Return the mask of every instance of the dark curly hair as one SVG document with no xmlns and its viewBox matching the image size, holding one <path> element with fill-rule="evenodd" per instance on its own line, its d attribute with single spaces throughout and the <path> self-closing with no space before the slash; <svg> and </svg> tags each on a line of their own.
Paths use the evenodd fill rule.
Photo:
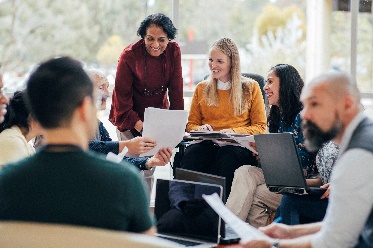
<svg viewBox="0 0 373 248">
<path fill-rule="evenodd" d="M 137 35 L 141 36 L 141 38 L 144 38 L 146 34 L 146 31 L 149 26 L 153 24 L 157 26 L 162 27 L 164 31 L 167 35 L 170 40 L 176 39 L 175 38 L 177 31 L 170 18 L 165 15 L 161 13 L 156 13 L 148 16 L 142 21 L 137 31 Z"/>
<path fill-rule="evenodd" d="M 302 89 L 304 85 L 304 82 L 298 72 L 293 66 L 286 64 L 277 64 L 271 68 L 277 77 L 279 77 L 280 84 L 279 91 L 279 104 L 271 106 L 270 112 L 268 118 L 268 122 L 269 132 L 273 133 L 277 133 L 279 128 L 280 119 L 283 118 L 283 123 L 285 127 L 289 127 L 293 124 L 294 120 L 298 113 L 302 110 L 303 106 L 300 100 L 300 96 Z"/>
<path fill-rule="evenodd" d="M 24 98 L 24 92 L 20 91 L 16 91 L 12 97 L 10 99 L 9 103 L 7 107 L 7 112 L 5 116 L 4 121 L 0 126 L 0 132 L 1 132 L 6 129 L 10 128 L 15 125 L 22 128 L 25 128 L 27 134 L 29 131 L 29 122 L 30 112 L 27 107 Z"/>
</svg>

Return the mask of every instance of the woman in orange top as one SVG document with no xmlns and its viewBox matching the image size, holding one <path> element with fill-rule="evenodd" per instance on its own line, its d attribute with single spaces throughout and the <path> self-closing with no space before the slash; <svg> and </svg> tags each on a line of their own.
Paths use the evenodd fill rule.
<svg viewBox="0 0 373 248">
<path fill-rule="evenodd" d="M 196 87 L 192 101 L 187 126 L 187 131 L 195 130 L 214 131 L 220 131 L 228 133 L 255 134 L 260 134 L 266 132 L 266 118 L 265 107 L 262 94 L 258 83 L 252 79 L 241 76 L 239 52 L 234 42 L 228 38 L 220 38 L 210 47 L 209 58 L 209 67 L 211 72 L 207 80 L 200 82 Z M 257 164 L 256 159 L 248 149 L 230 144 L 210 141 L 204 141 L 189 146 L 186 151 L 181 161 L 181 167 L 187 169 L 213 174 L 226 177 L 226 192 L 229 193 L 235 170 L 242 165 L 247 164 Z"/>
</svg>

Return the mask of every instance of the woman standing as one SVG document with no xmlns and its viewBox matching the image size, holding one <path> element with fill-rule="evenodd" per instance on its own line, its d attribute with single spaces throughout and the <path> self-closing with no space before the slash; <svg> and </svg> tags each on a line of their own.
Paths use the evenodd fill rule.
<svg viewBox="0 0 373 248">
<path fill-rule="evenodd" d="M 241 75 L 239 52 L 234 42 L 228 38 L 220 38 L 210 47 L 209 60 L 210 75 L 207 80 L 200 82 L 196 87 L 192 101 L 187 126 L 187 132 L 194 130 L 217 131 L 246 134 L 260 134 L 265 132 L 266 128 L 266 118 L 264 102 L 260 88 L 258 83 L 252 79 L 243 77 Z M 230 143 L 219 143 L 208 141 L 190 145 L 187 149 L 181 161 L 181 165 L 183 168 L 217 175 L 226 177 L 226 192 L 229 193 L 235 170 L 243 164 L 256 164 L 256 159 L 248 149 L 239 146 L 235 146 Z"/>
<path fill-rule="evenodd" d="M 140 135 L 143 127 L 144 113 L 146 107 L 167 108 L 178 110 L 184 109 L 183 92 L 183 85 L 180 48 L 176 42 L 170 41 L 175 38 L 177 30 L 174 26 L 169 18 L 163 14 L 158 13 L 147 16 L 141 23 L 137 33 L 141 38 L 140 40 L 127 46 L 122 53 L 119 59 L 116 76 L 115 87 L 113 93 L 113 99 L 109 119 L 117 128 L 121 140 L 126 140 Z M 170 103 L 168 103 L 167 94 L 167 90 Z"/>
</svg>

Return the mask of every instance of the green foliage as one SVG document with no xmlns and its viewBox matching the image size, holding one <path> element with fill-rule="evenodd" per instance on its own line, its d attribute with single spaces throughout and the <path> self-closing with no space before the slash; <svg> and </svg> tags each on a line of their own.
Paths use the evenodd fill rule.
<svg viewBox="0 0 373 248">
<path fill-rule="evenodd" d="M 303 39 L 302 21 L 295 14 L 293 17 L 289 19 L 284 28 L 280 27 L 277 28 L 275 33 L 270 30 L 264 35 L 259 35 L 259 31 L 255 32 L 248 47 L 248 52 L 246 56 L 247 59 L 242 67 L 244 71 L 253 71 L 263 75 L 266 75 L 270 67 L 280 63 L 285 63 L 293 65 L 304 79 L 305 73 L 305 52 L 306 45 Z"/>
<path fill-rule="evenodd" d="M 267 5 L 260 14 L 257 18 L 255 22 L 255 27 L 258 31 L 259 36 L 265 35 L 270 31 L 275 34 L 278 28 L 284 28 L 287 22 L 291 19 L 294 14 L 302 21 L 302 29 L 305 35 L 305 18 L 303 11 L 298 7 L 294 5 L 291 5 L 282 9 L 281 9 L 274 5 Z M 306 39 L 304 34 L 303 39 Z"/>
</svg>

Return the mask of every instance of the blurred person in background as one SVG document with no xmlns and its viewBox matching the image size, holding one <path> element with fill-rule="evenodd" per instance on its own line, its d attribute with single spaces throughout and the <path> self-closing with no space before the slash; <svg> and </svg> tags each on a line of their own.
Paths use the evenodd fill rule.
<svg viewBox="0 0 373 248">
<path fill-rule="evenodd" d="M 42 129 L 36 120 L 31 115 L 24 100 L 23 92 L 17 90 L 10 99 L 6 114 L 3 123 L 0 124 L 0 167 L 9 162 L 14 162 L 29 156 L 35 153 L 35 149 L 28 143 L 35 137 L 42 134 Z"/>
</svg>

